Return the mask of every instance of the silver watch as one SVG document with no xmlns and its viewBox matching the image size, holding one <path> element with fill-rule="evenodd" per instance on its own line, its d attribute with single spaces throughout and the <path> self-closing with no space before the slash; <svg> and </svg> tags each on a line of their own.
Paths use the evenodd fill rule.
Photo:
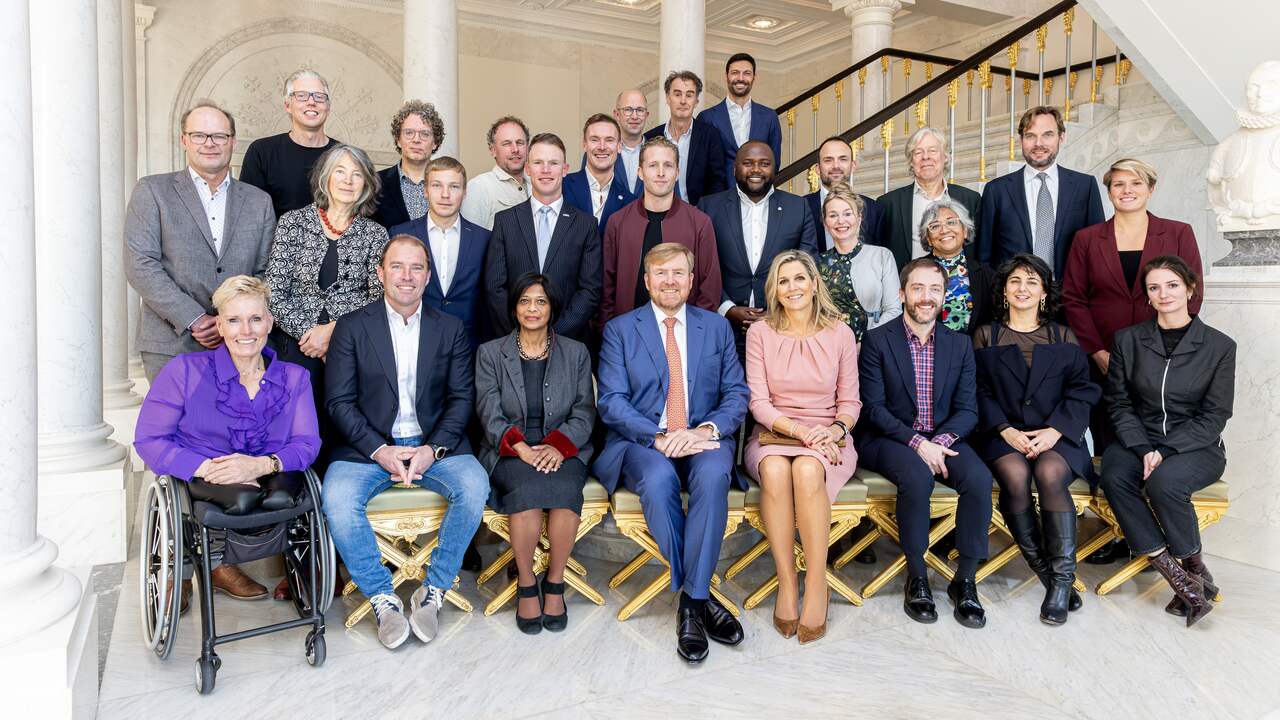
<svg viewBox="0 0 1280 720">
<path fill-rule="evenodd" d="M 440 460 L 444 458 L 448 451 L 448 449 L 441 446 L 437 446 L 434 450 L 434 456 L 436 460 Z"/>
</svg>

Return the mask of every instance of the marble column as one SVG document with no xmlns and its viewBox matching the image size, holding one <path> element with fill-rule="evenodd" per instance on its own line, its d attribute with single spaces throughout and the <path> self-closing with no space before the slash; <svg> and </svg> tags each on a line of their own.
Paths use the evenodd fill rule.
<svg viewBox="0 0 1280 720">
<path fill-rule="evenodd" d="M 124 153 L 122 165 L 122 177 L 124 197 L 128 198 L 138 177 L 138 117 L 137 113 L 136 16 L 134 0 L 114 0 L 121 5 L 121 29 L 123 119 L 123 129 Z M 131 286 L 126 283 L 127 329 L 129 372 L 130 377 L 142 376 L 143 372 L 140 357 L 136 348 L 136 336 L 140 315 L 140 298 Z"/>
<path fill-rule="evenodd" d="M 669 110 L 662 95 L 662 85 L 669 73 L 674 71 L 691 70 L 706 82 L 705 41 L 705 0 L 664 0 L 661 4 L 661 27 L 657 105 L 659 109 L 660 122 L 666 122 L 669 117 Z"/>
<path fill-rule="evenodd" d="M 852 63 L 856 63 L 880 50 L 891 46 L 894 26 L 894 16 L 902 7 L 900 0 L 831 0 L 833 9 L 842 9 L 851 21 L 852 45 L 851 55 Z M 868 117 L 883 107 L 882 98 L 882 74 L 879 62 L 872 64 L 868 69 L 864 95 L 864 117 Z M 889 100 L 893 101 L 891 77 L 889 87 L 890 93 Z"/>
<path fill-rule="evenodd" d="M 445 129 L 445 138 L 436 154 L 457 157 L 459 126 L 458 42 L 457 0 L 404 0 L 404 66 L 403 87 L 405 100 L 417 99 L 433 103 L 442 118 Z"/>
<path fill-rule="evenodd" d="M 150 174 L 150 163 L 149 148 L 150 130 L 148 113 L 146 42 L 146 31 L 154 21 L 157 10 L 154 6 L 135 4 L 134 40 L 135 78 L 135 102 L 137 125 L 137 165 L 135 169 L 137 176 L 144 176 Z"/>
</svg>

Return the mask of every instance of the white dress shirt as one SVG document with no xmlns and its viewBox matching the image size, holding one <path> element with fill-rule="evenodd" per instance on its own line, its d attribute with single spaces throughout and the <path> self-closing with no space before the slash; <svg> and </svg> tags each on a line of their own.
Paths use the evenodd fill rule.
<svg viewBox="0 0 1280 720">
<path fill-rule="evenodd" d="M 214 244 L 216 254 L 220 257 L 222 250 L 222 239 L 226 212 L 227 192 L 231 178 L 229 172 L 215 190 L 211 190 L 207 182 L 202 178 L 189 166 L 189 174 L 193 181 L 204 210 Z"/>
<path fill-rule="evenodd" d="M 532 194 L 526 177 L 515 178 L 496 166 L 491 171 L 476 176 L 468 182 L 461 212 L 465 219 L 492 231 L 494 215 L 498 212 L 526 201 Z"/>
<path fill-rule="evenodd" d="M 422 311 L 421 301 L 416 311 L 407 321 L 384 300 L 391 336 L 396 367 L 399 408 L 392 426 L 392 436 L 397 439 L 423 435 L 416 414 L 417 370 Z"/>
<path fill-rule="evenodd" d="M 687 182 L 687 173 L 691 142 L 692 122 L 687 130 L 678 140 L 672 136 L 670 130 L 670 121 L 664 127 L 664 136 L 670 141 L 677 145 L 679 158 L 679 171 L 678 175 L 680 199 L 688 203 Z"/>
<path fill-rule="evenodd" d="M 1037 206 L 1041 182 L 1036 176 L 1041 171 L 1033 168 L 1028 164 L 1023 166 L 1023 175 L 1025 195 L 1028 211 L 1029 226 L 1032 230 L 1031 247 L 1034 248 L 1037 238 L 1035 237 L 1036 229 Z M 1058 165 L 1054 163 L 1042 171 L 1046 173 L 1046 181 L 1052 201 L 1054 212 L 1055 224 L 1057 217 L 1057 213 L 1059 186 L 1059 178 Z M 1051 246 L 1054 239 L 1050 238 L 1049 242 Z"/>
<path fill-rule="evenodd" d="M 740 215 L 744 247 L 750 268 L 753 273 L 758 269 L 764 249 L 769 218 L 769 204 L 774 190 L 771 186 L 766 195 L 758 202 L 753 201 L 735 185 L 740 202 Z M 724 300 L 719 308 L 719 312 L 723 315 L 735 305 L 731 300 Z M 748 307 L 758 307 L 753 288 L 748 299 Z"/>
<path fill-rule="evenodd" d="M 943 198 L 950 198 L 944 182 L 942 193 L 937 197 L 929 198 L 926 192 L 917 182 L 913 182 L 912 217 L 911 230 L 913 242 L 911 249 L 913 259 L 927 254 L 920 242 L 919 229 L 920 223 L 929 205 Z"/>
<path fill-rule="evenodd" d="M 737 146 L 740 147 L 748 141 L 751 127 L 751 114 L 752 104 L 750 99 L 741 107 L 728 96 L 725 100 L 729 119 Z"/>
<path fill-rule="evenodd" d="M 436 225 L 428 212 L 427 219 L 428 240 L 434 263 L 434 269 L 443 296 L 447 296 L 451 282 L 455 275 L 460 248 L 460 223 L 456 217 L 452 226 L 443 229 Z"/>
<path fill-rule="evenodd" d="M 535 237 L 539 219 L 539 212 L 541 208 L 546 207 L 551 208 L 551 212 L 548 217 L 550 233 L 550 237 L 554 237 L 554 231 L 564 203 L 563 194 L 549 204 L 545 204 L 541 202 L 534 197 L 530 197 L 529 201 L 533 215 L 532 215 L 535 232 Z"/>
<path fill-rule="evenodd" d="M 625 170 L 626 175 L 624 180 L 630 192 L 635 193 L 639 181 L 638 174 L 640 149 L 644 142 L 642 138 L 641 141 L 633 148 L 629 148 L 624 142 L 620 142 L 619 147 L 619 156 L 621 157 Z"/>
<path fill-rule="evenodd" d="M 686 421 L 691 423 L 692 419 L 689 415 L 690 404 L 688 390 L 688 373 L 689 369 L 686 338 L 687 334 L 687 318 L 686 305 L 682 305 L 674 317 L 677 321 L 673 330 L 681 361 L 682 375 L 679 379 L 682 385 L 685 399 Z M 665 352 L 667 331 L 665 321 L 668 314 L 651 301 L 650 305 L 656 319 L 660 343 Z M 665 402 L 658 425 L 661 430 L 665 431 L 667 427 L 667 409 Z"/>
<path fill-rule="evenodd" d="M 592 212 L 598 223 L 602 215 L 603 208 L 607 201 L 612 181 L 612 174 L 606 183 L 602 185 L 589 170 L 586 174 L 592 202 Z"/>
</svg>

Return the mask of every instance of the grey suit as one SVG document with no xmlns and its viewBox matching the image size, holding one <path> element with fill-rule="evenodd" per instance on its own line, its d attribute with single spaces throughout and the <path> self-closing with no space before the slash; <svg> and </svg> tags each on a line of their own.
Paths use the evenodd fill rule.
<svg viewBox="0 0 1280 720">
<path fill-rule="evenodd" d="M 507 432 L 513 427 L 524 428 L 526 415 L 526 393 L 518 346 L 512 334 L 482 344 L 477 350 L 475 378 L 477 413 L 484 433 L 478 458 L 487 472 L 492 472 L 499 459 L 499 449 Z M 544 375 L 548 390 L 544 406 L 544 427 L 549 435 L 556 430 L 578 449 L 577 457 L 588 467 L 591 454 L 590 436 L 596 415 L 590 357 L 586 346 L 576 340 L 556 335 Z"/>
<path fill-rule="evenodd" d="M 160 363 L 147 363 L 148 377 L 154 376 L 167 358 L 182 353 L 203 350 L 187 329 L 201 314 L 213 314 L 211 295 L 226 278 L 240 274 L 263 276 L 275 228 L 275 220 L 270 197 L 261 190 L 234 179 L 229 183 L 220 253 L 216 253 L 206 214 L 188 168 L 177 172 L 143 177 L 137 182 L 129 202 L 125 223 L 126 257 L 125 270 L 130 283 L 142 298 L 142 313 L 138 328 L 137 347 L 141 353 L 159 356 Z"/>
</svg>

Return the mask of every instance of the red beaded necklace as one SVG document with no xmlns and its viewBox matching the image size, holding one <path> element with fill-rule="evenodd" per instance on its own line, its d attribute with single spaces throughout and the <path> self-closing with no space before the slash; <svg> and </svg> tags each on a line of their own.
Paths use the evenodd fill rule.
<svg viewBox="0 0 1280 720">
<path fill-rule="evenodd" d="M 331 224 L 325 210 L 321 208 L 317 208 L 319 216 L 326 229 L 335 236 L 341 236 L 345 230 L 349 228 L 351 223 L 350 223 L 340 231 Z"/>
</svg>

